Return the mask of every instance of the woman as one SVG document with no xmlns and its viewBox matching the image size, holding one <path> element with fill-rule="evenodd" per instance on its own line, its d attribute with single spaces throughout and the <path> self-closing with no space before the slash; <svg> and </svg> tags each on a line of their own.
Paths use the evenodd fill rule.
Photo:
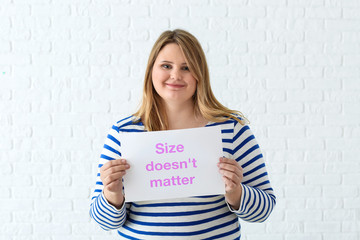
<svg viewBox="0 0 360 240">
<path fill-rule="evenodd" d="M 139 109 L 134 115 L 118 121 L 111 129 L 106 140 L 100 160 L 98 178 L 92 201 L 90 213 L 91 217 L 105 230 L 117 229 L 121 239 L 240 239 L 241 233 L 239 219 L 251 222 L 262 222 L 266 220 L 275 205 L 275 197 L 269 181 L 260 149 L 241 112 L 230 110 L 217 101 L 211 90 L 207 65 L 204 53 L 197 39 L 188 32 L 182 30 L 164 31 L 156 42 L 151 52 L 146 70 L 142 103 Z M 223 148 L 224 157 L 219 158 L 218 168 L 225 185 L 225 195 L 205 196 L 158 201 L 125 203 L 122 178 L 130 167 L 121 155 L 121 134 L 125 132 L 154 131 L 214 126 L 219 124 L 222 128 Z"/>
</svg>

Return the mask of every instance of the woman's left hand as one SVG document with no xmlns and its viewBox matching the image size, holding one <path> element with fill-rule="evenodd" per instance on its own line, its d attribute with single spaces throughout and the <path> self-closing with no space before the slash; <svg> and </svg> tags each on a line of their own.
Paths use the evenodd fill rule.
<svg viewBox="0 0 360 240">
<path fill-rule="evenodd" d="M 225 184 L 225 197 L 227 201 L 231 206 L 235 210 L 239 209 L 242 190 L 241 184 L 243 177 L 243 170 L 242 168 L 235 160 L 222 157 L 221 156 L 219 163 L 218 162 L 219 172 L 221 173 L 223 180 Z"/>
</svg>

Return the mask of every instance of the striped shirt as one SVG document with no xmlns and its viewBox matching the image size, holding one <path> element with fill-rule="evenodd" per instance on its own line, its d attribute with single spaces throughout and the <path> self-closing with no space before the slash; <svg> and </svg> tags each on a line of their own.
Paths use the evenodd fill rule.
<svg viewBox="0 0 360 240">
<path fill-rule="evenodd" d="M 225 157 L 235 159 L 243 169 L 242 192 L 239 209 L 233 209 L 226 201 L 224 195 L 198 196 L 158 201 L 147 201 L 126 203 L 120 210 L 109 204 L 103 194 L 103 185 L 100 178 L 100 167 L 108 161 L 121 158 L 121 134 L 129 132 L 145 132 L 142 122 L 135 123 L 136 118 L 131 116 L 117 122 L 110 130 L 107 136 L 100 158 L 95 189 L 93 193 L 90 209 L 90 216 L 105 230 L 117 229 L 120 239 L 240 239 L 241 233 L 240 219 L 250 222 L 262 222 L 266 220 L 275 206 L 276 198 L 270 183 L 261 151 L 248 125 L 243 125 L 232 119 L 219 123 L 209 123 L 205 126 L 220 125 L 222 130 L 223 153 Z"/>
</svg>

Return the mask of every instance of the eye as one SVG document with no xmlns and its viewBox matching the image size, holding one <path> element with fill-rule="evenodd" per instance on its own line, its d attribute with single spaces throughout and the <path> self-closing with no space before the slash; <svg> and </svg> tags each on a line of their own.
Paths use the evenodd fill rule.
<svg viewBox="0 0 360 240">
<path fill-rule="evenodd" d="M 160 66 L 165 69 L 170 69 L 171 67 L 171 66 L 167 64 L 164 64 Z"/>
<path fill-rule="evenodd" d="M 182 69 L 186 71 L 190 71 L 189 67 L 188 66 L 184 66 Z"/>
</svg>

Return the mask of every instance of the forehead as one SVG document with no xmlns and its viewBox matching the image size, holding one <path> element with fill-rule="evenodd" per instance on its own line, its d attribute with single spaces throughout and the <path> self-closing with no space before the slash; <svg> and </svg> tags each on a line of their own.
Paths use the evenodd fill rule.
<svg viewBox="0 0 360 240">
<path fill-rule="evenodd" d="M 181 63 L 186 62 L 186 59 L 179 45 L 175 43 L 172 43 L 165 45 L 161 50 L 158 55 L 157 60 L 161 61 L 165 61 L 183 62 Z"/>
</svg>

